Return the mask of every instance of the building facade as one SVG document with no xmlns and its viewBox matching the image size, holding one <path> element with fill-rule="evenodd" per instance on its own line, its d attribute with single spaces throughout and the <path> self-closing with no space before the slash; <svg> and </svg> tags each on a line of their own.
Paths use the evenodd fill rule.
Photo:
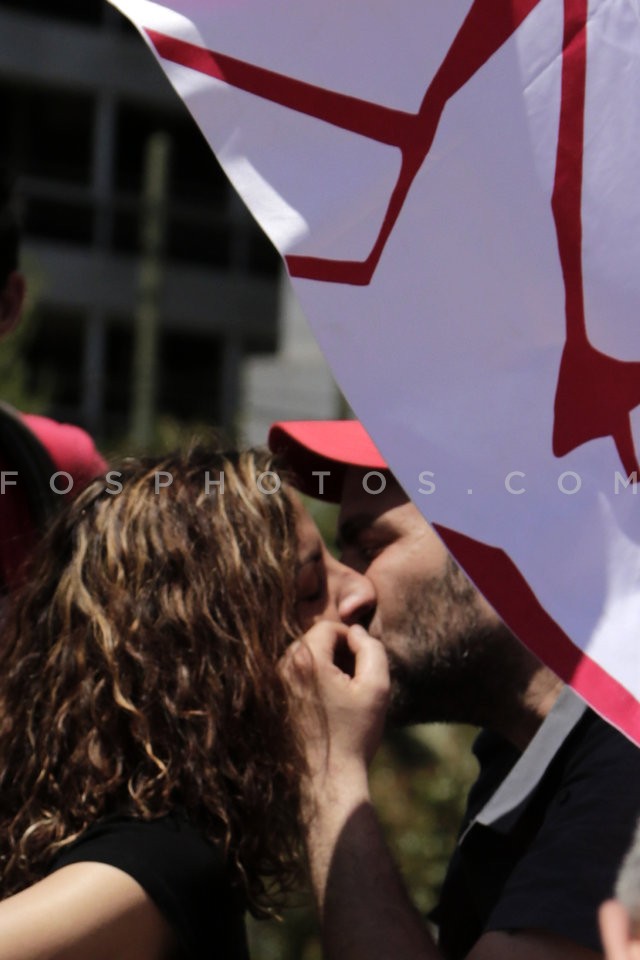
<svg viewBox="0 0 640 960">
<path fill-rule="evenodd" d="M 124 434 L 131 416 L 136 303 L 140 279 L 140 243 L 145 149 L 154 131 L 165 131 L 170 141 L 169 185 L 158 328 L 156 412 L 185 420 L 196 419 L 231 429 L 237 421 L 244 360 L 277 349 L 279 269 L 278 256 L 235 195 L 200 134 L 137 33 L 105 0 L 4 0 L 0 4 L 0 106 L 3 125 L 0 158 L 15 174 L 24 231 L 25 266 L 37 294 L 37 333 L 29 347 L 29 369 L 35 385 L 46 383 L 52 415 L 82 424 L 101 438 Z"/>
</svg>

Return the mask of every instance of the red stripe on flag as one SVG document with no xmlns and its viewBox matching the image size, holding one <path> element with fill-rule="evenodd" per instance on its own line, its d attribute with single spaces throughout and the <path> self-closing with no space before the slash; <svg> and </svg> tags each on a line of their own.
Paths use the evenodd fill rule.
<svg viewBox="0 0 640 960">
<path fill-rule="evenodd" d="M 517 566 L 503 550 L 478 541 L 449 528 L 434 523 L 434 528 L 477 587 L 490 601 L 500 616 L 525 645 L 563 680 L 568 683 L 608 720 L 640 744 L 640 705 L 634 696 L 585 653 L 579 650 L 552 617 L 545 611 Z"/>
<path fill-rule="evenodd" d="M 414 115 L 316 86 L 155 31 L 146 28 L 147 35 L 162 58 L 187 67 L 249 93 L 381 143 L 397 146 L 409 138 Z"/>
</svg>

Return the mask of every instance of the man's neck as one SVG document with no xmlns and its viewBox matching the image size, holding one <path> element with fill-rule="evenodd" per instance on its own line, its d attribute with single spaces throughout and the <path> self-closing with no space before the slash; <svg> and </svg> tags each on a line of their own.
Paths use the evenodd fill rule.
<svg viewBox="0 0 640 960">
<path fill-rule="evenodd" d="M 531 671 L 528 682 L 514 692 L 513 700 L 493 728 L 523 752 L 555 704 L 564 686 L 563 680 L 536 660 L 537 667 Z"/>
</svg>

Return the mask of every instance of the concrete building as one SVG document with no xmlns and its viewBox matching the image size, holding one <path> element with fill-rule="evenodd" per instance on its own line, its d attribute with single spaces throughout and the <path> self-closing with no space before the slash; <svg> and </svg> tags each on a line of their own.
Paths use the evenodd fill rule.
<svg viewBox="0 0 640 960">
<path fill-rule="evenodd" d="M 280 278 L 278 303 L 279 347 L 275 354 L 247 357 L 243 369 L 242 436 L 248 444 L 264 443 L 270 424 L 276 420 L 291 419 L 327 419 L 346 416 L 350 414 L 298 303 L 288 278 L 283 270 Z"/>
<path fill-rule="evenodd" d="M 316 417 L 334 413 L 335 392 L 323 361 L 290 297 L 277 255 L 238 200 L 191 119 L 132 26 L 102 0 L 5 0 L 0 3 L 0 108 L 3 124 L 0 158 L 16 175 L 25 235 L 25 262 L 38 281 L 38 330 L 28 353 L 34 384 L 46 381 L 53 415 L 83 424 L 98 436 L 107 437 L 126 432 L 132 401 L 133 318 L 138 284 L 143 157 L 148 138 L 156 130 L 166 131 L 172 142 L 165 256 L 160 300 L 157 410 L 182 420 L 196 419 L 240 429 L 254 440 L 264 439 L 264 423 L 274 417 L 309 413 L 308 396 Z M 280 360 L 273 359 L 282 326 L 289 344 Z M 299 384 L 299 390 L 282 389 L 287 382 Z M 243 391 L 247 397 L 248 413 L 243 413 Z"/>
</svg>

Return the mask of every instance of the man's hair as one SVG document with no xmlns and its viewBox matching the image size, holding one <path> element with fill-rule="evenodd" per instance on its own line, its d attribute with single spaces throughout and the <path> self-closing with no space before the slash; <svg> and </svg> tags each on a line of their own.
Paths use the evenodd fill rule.
<svg viewBox="0 0 640 960">
<path fill-rule="evenodd" d="M 18 267 L 19 231 L 18 219 L 13 204 L 11 179 L 5 170 L 0 169 L 0 290 L 3 289 L 10 273 Z"/>
<path fill-rule="evenodd" d="M 289 714 L 289 704 L 278 666 L 283 653 L 299 633 L 295 617 L 296 526 L 293 502 L 285 487 L 269 492 L 264 478 L 273 460 L 263 452 L 224 453 L 198 448 L 185 455 L 125 462 L 117 469 L 122 490 L 118 493 L 113 473 L 92 482 L 58 517 L 32 556 L 25 585 L 16 592 L 3 626 L 0 683 L 0 855 L 3 896 L 16 891 L 44 875 L 54 855 L 101 818 L 114 814 L 152 820 L 179 807 L 205 836 L 224 847 L 232 874 L 257 914 L 279 902 L 276 894 L 299 882 L 299 786 L 305 765 Z"/>
<path fill-rule="evenodd" d="M 615 896 L 623 905 L 629 914 L 632 925 L 636 933 L 640 930 L 640 821 L 637 826 L 633 841 L 622 863 L 615 886 Z"/>
</svg>

